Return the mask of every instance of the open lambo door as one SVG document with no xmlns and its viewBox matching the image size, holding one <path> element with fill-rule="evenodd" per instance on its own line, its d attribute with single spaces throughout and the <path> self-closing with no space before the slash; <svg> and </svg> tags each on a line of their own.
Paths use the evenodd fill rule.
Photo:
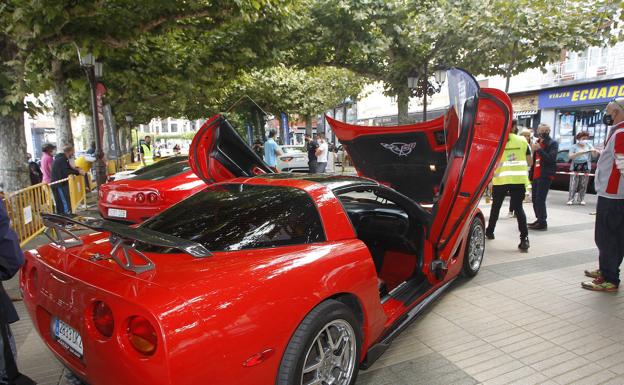
<svg viewBox="0 0 624 385">
<path fill-rule="evenodd" d="M 427 235 L 431 249 L 424 268 L 432 280 L 442 279 L 439 272 L 445 270 L 447 261 L 459 247 L 461 231 L 473 215 L 502 154 L 510 128 L 511 103 L 509 98 L 504 92 L 493 89 L 481 89 L 472 75 L 460 69 L 452 68 L 447 73 L 450 104 L 444 117 L 417 124 L 389 127 L 372 127 L 351 125 L 328 118 L 330 125 L 350 156 L 359 174 L 386 184 L 419 203 L 432 205 Z"/>
<path fill-rule="evenodd" d="M 189 151 L 189 162 L 195 174 L 208 184 L 214 183 L 238 177 L 250 176 L 274 172 L 245 142 L 227 120 L 221 115 L 215 115 L 206 121 L 194 136 Z"/>
</svg>

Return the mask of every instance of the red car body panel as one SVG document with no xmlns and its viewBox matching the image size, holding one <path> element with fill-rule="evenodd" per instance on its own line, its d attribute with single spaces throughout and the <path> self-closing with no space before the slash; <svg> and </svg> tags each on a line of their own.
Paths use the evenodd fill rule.
<svg viewBox="0 0 624 385">
<path fill-rule="evenodd" d="M 120 220 L 132 223 L 139 223 L 153 216 L 205 187 L 205 183 L 190 170 L 161 180 L 127 179 L 106 183 L 100 187 L 98 201 L 98 208 L 102 218 Z M 146 201 L 139 203 L 136 199 L 137 193 L 142 193 L 147 196 L 151 192 L 158 196 L 157 201 L 153 203 Z M 125 218 L 113 217 L 108 216 L 109 209 L 125 210 L 127 214 Z"/>
<path fill-rule="evenodd" d="M 452 108 L 446 118 L 396 129 L 359 127 L 330 120 L 335 132 L 352 156 L 366 149 L 363 144 L 372 144 L 391 163 L 379 165 L 389 170 L 404 161 L 404 151 L 422 147 L 439 159 L 449 153 L 443 172 L 432 167 L 422 197 L 434 199 L 433 207 L 429 212 L 414 203 L 415 216 L 430 218 L 421 223 L 422 241 L 417 255 L 402 254 L 413 268 L 421 258 L 422 280 L 418 289 L 398 290 L 402 295 L 390 295 L 380 298 L 379 277 L 370 249 L 357 235 L 344 205 L 338 198 L 340 187 L 329 187 L 332 180 L 350 186 L 392 191 L 411 202 L 409 193 L 422 196 L 391 173 L 389 178 L 365 178 L 276 175 L 246 146 L 240 147 L 241 140 L 221 115 L 209 119 L 193 140 L 189 161 L 195 172 L 204 182 L 285 187 L 306 191 L 318 211 L 325 235 L 324 242 L 232 251 L 214 251 L 211 256 L 199 259 L 183 253 L 144 252 L 154 264 L 154 269 L 140 273 L 129 272 L 106 256 L 112 254 L 108 233 L 96 233 L 82 237 L 84 244 L 66 248 L 54 243 L 26 253 L 26 264 L 21 273 L 21 286 L 26 306 L 47 346 L 67 366 L 92 385 L 161 384 L 274 384 L 283 353 L 297 327 L 312 309 L 327 298 L 335 298 L 349 304 L 360 323 L 362 336 L 361 360 L 372 359 L 424 306 L 460 274 L 473 218 L 483 218 L 476 205 L 500 157 L 511 123 L 511 103 L 506 94 L 495 90 L 479 90 L 475 81 L 474 113 L 456 114 Z M 153 356 L 142 356 L 131 347 L 127 336 L 128 320 L 136 314 L 145 317 L 157 331 L 157 347 Z M 50 336 L 51 317 L 58 317 L 78 331 L 83 340 L 84 354 L 82 359 L 75 358 Z M 113 337 L 104 338 L 94 329 L 92 309 L 95 301 L 104 301 L 112 310 L 115 322 Z M 396 154 L 396 159 L 376 143 L 397 134 L 414 136 L 416 145 L 404 147 L 398 142 L 384 148 Z M 356 155 L 354 160 L 361 176 L 369 177 L 378 170 Z M 428 170 L 427 158 L 415 157 L 414 170 Z M 470 122 L 459 130 L 457 122 Z M 440 141 L 453 144 L 450 149 Z"/>
</svg>

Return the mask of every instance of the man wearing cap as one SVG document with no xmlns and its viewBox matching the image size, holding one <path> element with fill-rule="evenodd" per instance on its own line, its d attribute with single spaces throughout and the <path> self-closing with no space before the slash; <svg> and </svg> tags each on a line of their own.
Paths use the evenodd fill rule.
<svg viewBox="0 0 624 385">
<path fill-rule="evenodd" d="M 599 251 L 599 269 L 594 271 L 585 271 L 585 275 L 593 279 L 592 281 L 582 282 L 582 287 L 589 290 L 609 292 L 617 291 L 620 283 L 619 275 L 620 271 L 620 266 L 624 257 L 624 98 L 618 98 L 609 103 L 603 117 L 603 123 L 611 127 L 605 146 L 598 161 L 594 182 L 598 197 L 596 212 L 595 235 L 595 241 Z"/>
</svg>

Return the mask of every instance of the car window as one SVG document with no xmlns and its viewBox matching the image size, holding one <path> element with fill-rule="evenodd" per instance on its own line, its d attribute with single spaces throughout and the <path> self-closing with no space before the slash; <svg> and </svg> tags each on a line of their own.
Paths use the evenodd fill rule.
<svg viewBox="0 0 624 385">
<path fill-rule="evenodd" d="M 310 196 L 303 190 L 288 187 L 240 184 L 212 185 L 149 220 L 141 226 L 203 244 L 208 249 L 214 251 L 228 251 L 312 243 L 324 241 L 325 237 L 319 214 Z"/>
<path fill-rule="evenodd" d="M 190 165 L 188 161 L 183 161 L 181 162 L 169 163 L 161 167 L 152 169 L 141 174 L 137 175 L 132 179 L 136 180 L 162 180 L 178 175 L 191 169 Z"/>
<path fill-rule="evenodd" d="M 556 162 L 559 163 L 565 163 L 569 162 L 569 151 L 567 150 L 563 150 L 565 151 L 559 151 L 557 154 Z"/>
<path fill-rule="evenodd" d="M 304 152 L 304 151 L 303 147 L 284 147 L 286 146 L 282 147 L 283 152 L 287 154 L 290 153 L 297 153 Z"/>
</svg>

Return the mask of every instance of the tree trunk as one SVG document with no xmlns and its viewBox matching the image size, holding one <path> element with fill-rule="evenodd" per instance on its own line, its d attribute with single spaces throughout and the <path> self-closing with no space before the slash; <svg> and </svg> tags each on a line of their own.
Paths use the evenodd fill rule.
<svg viewBox="0 0 624 385">
<path fill-rule="evenodd" d="M 60 152 L 65 145 L 74 145 L 74 140 L 71 125 L 71 117 L 69 107 L 67 103 L 68 89 L 65 76 L 62 69 L 62 62 L 53 58 L 51 65 L 54 84 L 51 95 L 55 125 L 57 147 Z"/>
<path fill-rule="evenodd" d="M 425 88 L 423 94 L 423 109 L 422 120 L 423 122 L 427 121 L 427 102 L 429 83 L 428 81 L 429 77 L 428 71 L 428 67 L 426 64 L 424 67 L 424 86 Z"/>
<path fill-rule="evenodd" d="M 2 190 L 6 192 L 12 192 L 26 187 L 30 185 L 29 173 L 26 158 L 27 150 L 24 126 L 24 116 L 20 113 L 13 113 L 15 114 L 4 116 L 0 116 L 0 182 L 3 186 Z"/>
<path fill-rule="evenodd" d="M 506 76 L 505 92 L 508 92 L 509 90 L 511 74 L 511 72 L 508 72 Z"/>
<path fill-rule="evenodd" d="M 312 117 L 310 114 L 306 114 L 305 117 L 305 134 L 310 136 L 311 138 L 312 134 Z"/>
<path fill-rule="evenodd" d="M 408 122 L 409 95 L 408 91 L 407 90 L 397 93 L 398 118 L 398 124 L 407 124 Z"/>
<path fill-rule="evenodd" d="M 127 128 L 127 130 L 125 132 L 125 136 L 124 140 L 126 144 L 126 153 L 129 154 L 132 152 L 133 146 L 133 142 L 132 137 L 133 127 L 131 126 Z"/>
</svg>

